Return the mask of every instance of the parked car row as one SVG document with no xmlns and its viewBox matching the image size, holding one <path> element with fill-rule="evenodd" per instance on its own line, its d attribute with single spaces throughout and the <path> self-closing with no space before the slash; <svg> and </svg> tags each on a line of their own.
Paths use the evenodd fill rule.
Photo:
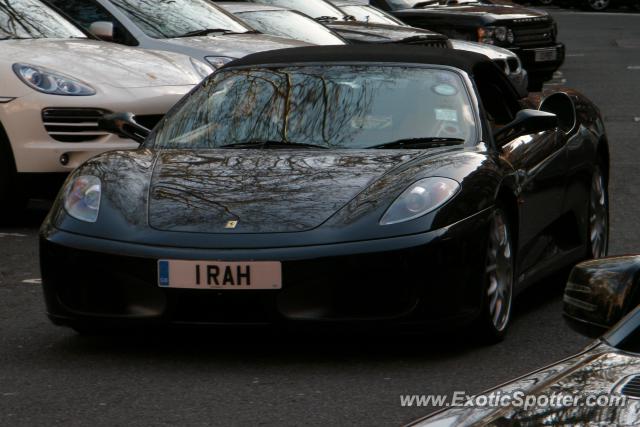
<svg viewBox="0 0 640 427">
<path fill-rule="evenodd" d="M 527 71 L 514 53 L 496 46 L 454 39 L 432 31 L 408 26 L 389 14 L 372 6 L 342 1 L 334 5 L 324 0 L 273 0 L 267 4 L 245 3 L 221 3 L 224 8 L 206 0 L 159 2 L 136 0 L 21 0 L 2 3 L 2 41 L 5 54 L 0 109 L 0 149 L 2 153 L 0 168 L 0 202 L 9 207 L 1 215 L 6 216 L 20 211 L 30 196 L 46 194 L 56 190 L 67 173 L 95 154 L 111 149 L 132 148 L 132 143 L 126 139 L 115 137 L 97 129 L 97 120 L 105 114 L 124 110 L 133 112 L 140 123 L 151 129 L 175 102 L 212 71 L 233 60 L 257 52 L 314 44 L 322 45 L 398 43 L 479 52 L 489 57 L 504 70 L 523 96 L 531 85 Z M 39 123 L 43 126 L 25 126 L 25 123 Z"/>
<path fill-rule="evenodd" d="M 581 354 L 500 387 L 501 391 L 576 391 L 576 381 L 593 372 L 608 369 L 591 388 L 639 397 L 634 374 L 639 298 L 637 257 L 607 258 L 609 230 L 609 144 L 599 108 L 575 90 L 559 88 L 535 91 L 563 63 L 564 46 L 556 40 L 557 27 L 549 15 L 509 4 L 459 0 L 455 2 L 400 0 L 269 0 L 213 3 L 207 0 L 0 0 L 0 203 L 3 215 L 17 211 L 46 184 L 65 180 L 40 232 L 40 259 L 47 314 L 52 321 L 84 333 L 131 326 L 195 325 L 351 325 L 426 330 L 456 327 L 470 329 L 489 342 L 501 340 L 508 330 L 516 296 L 526 288 L 576 264 L 565 290 L 565 315 L 578 330 L 600 333 L 627 316 L 598 342 Z M 421 425 L 468 425 L 479 422 L 517 422 L 551 418 L 571 422 L 629 417 L 631 413 L 575 412 L 452 408 L 417 422 Z"/>
<path fill-rule="evenodd" d="M 53 321 L 83 330 L 117 321 L 190 322 L 177 314 L 182 303 L 194 297 L 208 307 L 201 313 L 191 307 L 185 310 L 192 322 L 294 321 L 388 321 L 393 324 L 474 323 L 489 340 L 501 339 L 509 324 L 513 297 L 528 285 L 579 260 L 606 255 L 608 235 L 608 145 L 598 108 L 577 92 L 527 93 L 525 72 L 515 53 L 488 43 L 460 40 L 398 22 L 405 9 L 387 7 L 397 15 L 350 1 L 268 0 L 215 4 L 206 0 L 147 1 L 143 0 L 4 0 L 1 7 L 5 76 L 2 80 L 2 177 L 0 195 L 6 212 L 18 211 L 36 187 L 72 172 L 42 230 L 42 267 L 49 314 Z M 62 273 L 85 256 L 83 267 L 99 273 L 90 286 Z M 244 284 L 248 293 L 203 298 L 191 288 L 223 289 Z M 420 272 L 428 258 L 434 260 L 429 279 Z M 391 293 L 388 287 L 393 278 L 403 278 Z M 262 310 L 239 309 L 250 301 Z M 227 307 L 211 313 L 211 304 Z"/>
</svg>

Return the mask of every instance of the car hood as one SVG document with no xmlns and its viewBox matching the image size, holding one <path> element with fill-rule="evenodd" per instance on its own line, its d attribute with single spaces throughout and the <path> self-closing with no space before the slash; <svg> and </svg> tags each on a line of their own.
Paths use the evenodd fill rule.
<svg viewBox="0 0 640 427">
<path fill-rule="evenodd" d="M 363 42 L 373 43 L 388 42 L 396 42 L 411 39 L 418 39 L 422 38 L 426 39 L 447 40 L 446 36 L 430 31 L 412 27 L 360 23 L 352 22 L 337 22 L 325 24 L 345 38 L 353 40 L 359 40 Z"/>
<path fill-rule="evenodd" d="M 500 59 L 505 59 L 517 57 L 514 53 L 506 49 L 499 47 L 476 42 L 451 39 L 452 48 L 482 54 L 493 60 Z"/>
<path fill-rule="evenodd" d="M 222 56 L 234 58 L 241 58 L 250 54 L 266 51 L 296 47 L 309 46 L 309 44 L 301 41 L 262 34 L 229 34 L 227 35 L 214 35 L 165 39 L 163 41 L 193 49 L 198 49 L 207 52 L 206 54 L 212 56 Z"/>
<path fill-rule="evenodd" d="M 421 151 L 338 150 L 329 152 L 301 149 L 288 150 L 274 149 L 270 150 L 214 150 L 207 152 L 164 151 L 158 154 L 151 180 L 149 208 L 149 225 L 159 230 L 204 233 L 255 233 L 296 232 L 310 230 L 322 224 L 383 174 L 417 156 Z M 239 221 L 235 229 L 226 229 L 227 221 Z"/>
<path fill-rule="evenodd" d="M 568 396 L 576 396 L 584 403 L 588 396 L 615 395 L 620 396 L 619 392 L 622 386 L 631 378 L 640 374 L 640 356 L 620 351 L 603 344 L 601 344 L 576 356 L 518 379 L 508 384 L 484 393 L 485 396 L 492 393 L 504 395 L 521 390 L 525 395 Z M 500 409 L 460 407 L 442 411 L 414 424 L 421 427 L 435 427 L 485 425 L 508 425 L 529 426 L 548 425 L 550 419 L 553 425 L 602 425 L 635 426 L 640 425 L 640 400 L 628 398 L 625 405 L 617 407 L 577 405 L 565 406 L 560 405 L 536 406 L 527 409 L 510 405 Z"/>
<path fill-rule="evenodd" d="M 128 88 L 195 85 L 202 79 L 191 63 L 189 57 L 178 54 L 146 50 L 93 40 L 71 39 L 34 39 L 32 40 L 9 40 L 0 42 L 1 55 L 0 62 L 6 62 L 9 67 L 14 63 L 25 63 L 44 67 L 83 81 L 89 84 L 105 84 L 115 87 Z"/>
<path fill-rule="evenodd" d="M 459 4 L 441 5 L 415 9 L 405 9 L 394 11 L 394 13 L 398 13 L 404 16 L 417 16 L 422 14 L 441 13 L 447 13 L 469 15 L 476 15 L 489 16 L 496 20 L 512 20 L 533 19 L 548 18 L 549 14 L 545 11 L 531 8 L 527 8 L 513 4 L 491 4 L 486 3 L 482 4 Z"/>
</svg>

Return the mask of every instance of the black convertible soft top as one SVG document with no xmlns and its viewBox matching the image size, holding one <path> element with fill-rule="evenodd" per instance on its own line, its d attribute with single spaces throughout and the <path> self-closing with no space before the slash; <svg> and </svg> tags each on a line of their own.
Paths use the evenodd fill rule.
<svg viewBox="0 0 640 427">
<path fill-rule="evenodd" d="M 494 69 L 500 73 L 504 72 L 487 57 L 476 53 L 451 49 L 404 45 L 385 45 L 377 44 L 370 45 L 315 46 L 275 50 L 252 54 L 229 63 L 224 68 L 243 66 L 261 66 L 275 64 L 317 63 L 334 62 L 357 63 L 401 63 L 441 65 L 454 67 L 462 70 L 470 74 L 474 74 L 480 70 Z"/>
</svg>

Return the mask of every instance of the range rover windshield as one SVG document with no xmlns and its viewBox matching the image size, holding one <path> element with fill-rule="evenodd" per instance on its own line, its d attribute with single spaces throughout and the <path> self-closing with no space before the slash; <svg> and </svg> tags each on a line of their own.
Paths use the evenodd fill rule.
<svg viewBox="0 0 640 427">
<path fill-rule="evenodd" d="M 406 26 L 406 24 L 389 14 L 376 8 L 366 5 L 354 5 L 348 4 L 340 7 L 345 13 L 354 17 L 357 21 L 373 23 L 373 24 L 394 25 Z"/>
<path fill-rule="evenodd" d="M 150 144 L 157 148 L 170 149 L 204 149 L 241 147 L 252 148 L 310 146 L 321 148 L 359 149 L 372 148 L 419 148 L 429 144 L 476 144 L 477 132 L 472 106 L 462 77 L 451 70 L 404 66 L 310 65 L 278 68 L 230 69 L 216 73 L 183 103 L 164 123 Z"/>
<path fill-rule="evenodd" d="M 56 12 L 39 1 L 35 0 L 0 0 L 0 40 L 13 39 L 56 38 L 66 39 L 67 38 L 86 38 L 86 35 L 79 29 Z"/>
</svg>

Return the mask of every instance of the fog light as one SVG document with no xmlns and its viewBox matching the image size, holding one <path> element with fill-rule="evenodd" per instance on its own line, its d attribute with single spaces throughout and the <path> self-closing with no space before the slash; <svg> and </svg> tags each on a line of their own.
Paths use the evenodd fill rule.
<svg viewBox="0 0 640 427">
<path fill-rule="evenodd" d="M 62 165 L 65 166 L 69 163 L 69 157 L 68 153 L 65 153 L 60 156 L 59 160 Z"/>
</svg>

